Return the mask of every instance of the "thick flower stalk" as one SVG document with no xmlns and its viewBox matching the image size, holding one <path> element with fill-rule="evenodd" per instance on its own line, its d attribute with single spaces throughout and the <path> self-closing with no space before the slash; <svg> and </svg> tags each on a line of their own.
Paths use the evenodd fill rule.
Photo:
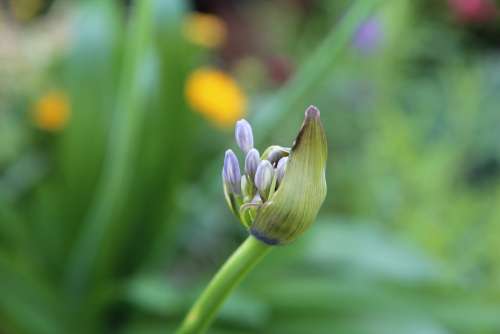
<svg viewBox="0 0 500 334">
<path fill-rule="evenodd" d="M 241 280 L 274 245 L 288 244 L 297 238 L 313 223 L 326 195 L 325 171 L 327 156 L 327 141 L 320 119 L 320 112 L 316 107 L 311 106 L 306 110 L 303 124 L 291 148 L 272 145 L 265 149 L 261 155 L 254 146 L 253 133 L 250 124 L 245 120 L 241 120 L 236 123 L 235 139 L 244 156 L 243 168 L 241 168 L 236 154 L 231 150 L 226 150 L 222 174 L 224 194 L 229 208 L 249 232 L 250 236 L 226 262 L 196 302 L 179 329 L 178 334 L 191 334 L 204 332 L 229 293 Z"/>
</svg>

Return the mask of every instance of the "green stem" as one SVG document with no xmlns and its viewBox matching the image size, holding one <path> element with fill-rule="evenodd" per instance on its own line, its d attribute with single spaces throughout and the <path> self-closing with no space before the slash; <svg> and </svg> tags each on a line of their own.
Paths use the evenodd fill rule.
<svg viewBox="0 0 500 334">
<path fill-rule="evenodd" d="M 271 246 L 266 245 L 253 237 L 249 236 L 242 245 L 238 248 L 217 273 L 204 291 L 195 303 L 185 318 L 176 334 L 196 334 L 203 333 L 208 327 L 212 321 L 218 310 L 230 293 L 256 264 L 271 250 Z"/>
<path fill-rule="evenodd" d="M 121 79 L 118 89 L 117 107 L 114 112 L 113 125 L 110 131 L 107 156 L 104 162 L 102 176 L 96 192 L 96 197 L 90 208 L 77 241 L 70 255 L 70 262 L 68 266 L 67 281 L 69 291 L 78 296 L 85 295 L 90 276 L 96 271 L 97 259 L 105 260 L 103 247 L 113 224 L 119 222 L 116 217 L 126 205 L 127 195 L 132 177 L 132 171 L 136 149 L 137 137 L 143 122 L 144 113 L 141 109 L 145 103 L 146 93 L 140 79 L 141 69 L 148 54 L 152 50 L 153 20 L 153 9 L 151 0 L 141 0 L 135 5 L 129 28 Z"/>
</svg>

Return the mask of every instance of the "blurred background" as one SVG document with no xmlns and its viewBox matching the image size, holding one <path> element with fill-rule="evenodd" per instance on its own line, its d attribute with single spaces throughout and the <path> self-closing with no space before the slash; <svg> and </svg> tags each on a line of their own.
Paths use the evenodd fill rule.
<svg viewBox="0 0 500 334">
<path fill-rule="evenodd" d="M 316 224 L 292 246 L 279 247 L 254 270 L 227 302 L 209 333 L 482 334 L 500 333 L 500 3 L 490 0 L 363 0 L 195 1 L 169 0 L 101 1 L 1 0 L 0 5 L 0 334 L 114 333 L 139 334 L 173 333 L 186 311 L 220 265 L 247 235 L 224 202 L 220 177 L 224 151 L 235 146 L 233 128 L 235 121 L 244 117 L 252 122 L 259 151 L 273 143 L 289 147 L 300 125 L 304 109 L 311 104 L 319 106 L 329 141 L 328 195 Z"/>
</svg>

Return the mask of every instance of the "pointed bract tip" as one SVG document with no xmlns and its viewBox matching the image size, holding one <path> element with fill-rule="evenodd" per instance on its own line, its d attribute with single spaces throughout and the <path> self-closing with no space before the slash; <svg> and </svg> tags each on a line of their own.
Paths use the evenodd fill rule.
<svg viewBox="0 0 500 334">
<path fill-rule="evenodd" d="M 313 105 L 311 105 L 306 109 L 305 113 L 305 117 L 306 119 L 308 118 L 312 119 L 315 118 L 319 118 L 320 116 L 320 112 L 318 108 Z"/>
</svg>

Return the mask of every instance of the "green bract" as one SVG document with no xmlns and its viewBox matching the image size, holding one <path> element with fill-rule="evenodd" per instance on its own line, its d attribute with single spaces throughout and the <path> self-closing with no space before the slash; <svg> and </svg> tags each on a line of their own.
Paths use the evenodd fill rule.
<svg viewBox="0 0 500 334">
<path fill-rule="evenodd" d="M 260 207 L 250 229 L 251 234 L 262 241 L 269 244 L 285 244 L 291 242 L 300 235 L 313 223 L 326 195 L 327 190 L 325 176 L 325 171 L 327 156 L 327 140 L 320 119 L 320 113 L 315 107 L 309 107 L 303 124 L 291 151 L 288 161 L 285 174 L 279 187 L 269 200 Z"/>
</svg>

